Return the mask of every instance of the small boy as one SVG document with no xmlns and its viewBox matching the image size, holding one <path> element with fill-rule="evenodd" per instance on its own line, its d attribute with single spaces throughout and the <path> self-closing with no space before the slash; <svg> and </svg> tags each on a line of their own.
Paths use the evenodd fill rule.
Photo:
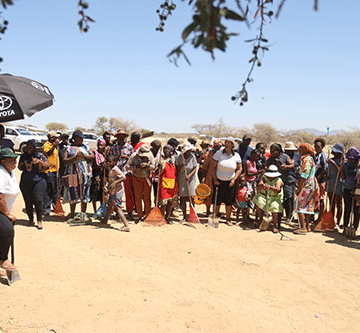
<svg viewBox="0 0 360 333">
<path fill-rule="evenodd" d="M 102 223 L 107 223 L 110 216 L 114 209 L 120 218 L 124 225 L 120 230 L 128 232 L 130 231 L 127 221 L 123 212 L 121 208 L 121 195 L 117 194 L 123 191 L 123 187 L 122 183 L 126 178 L 122 171 L 116 166 L 117 160 L 116 156 L 112 155 L 107 155 L 105 163 L 105 175 L 107 175 L 105 182 L 104 195 L 104 202 L 107 203 L 107 211 Z"/>
<path fill-rule="evenodd" d="M 244 175 L 241 175 L 239 179 L 239 184 L 237 196 L 237 200 L 238 208 L 236 214 L 236 220 L 237 224 L 239 222 L 239 218 L 240 212 L 241 211 L 243 218 L 243 222 L 246 222 L 246 220 L 248 216 L 248 202 L 251 196 L 251 193 L 246 186 L 247 182 Z"/>
</svg>

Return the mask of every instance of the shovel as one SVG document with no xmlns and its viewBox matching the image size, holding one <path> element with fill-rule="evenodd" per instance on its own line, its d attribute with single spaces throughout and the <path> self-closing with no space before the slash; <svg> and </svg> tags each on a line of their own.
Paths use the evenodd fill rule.
<svg viewBox="0 0 360 333">
<path fill-rule="evenodd" d="M 354 222 L 354 198 L 352 198 L 352 204 L 350 220 L 350 226 L 345 229 L 345 235 L 349 238 L 353 240 L 357 239 L 356 238 L 356 230 L 355 230 L 353 222 Z"/>
<path fill-rule="evenodd" d="M 269 214 L 268 207 L 268 194 L 266 191 L 266 204 L 265 211 L 262 222 L 261 223 L 259 229 L 261 231 L 266 231 L 268 228 L 272 220 L 272 218 Z"/>
<path fill-rule="evenodd" d="M 216 208 L 217 200 L 218 190 L 218 186 L 216 186 L 215 195 L 214 206 L 213 210 L 214 209 L 212 217 L 209 218 L 207 225 L 209 227 L 218 228 L 219 224 L 219 218 L 216 218 Z"/>
<path fill-rule="evenodd" d="M 15 267 L 14 271 L 10 272 L 11 271 L 6 271 L 7 275 L 8 282 L 9 286 L 10 286 L 17 281 L 19 281 L 21 280 L 20 275 L 16 267 Z M 11 246 L 11 256 L 12 260 L 11 261 L 14 266 L 15 261 L 14 248 L 14 241 Z"/>
</svg>

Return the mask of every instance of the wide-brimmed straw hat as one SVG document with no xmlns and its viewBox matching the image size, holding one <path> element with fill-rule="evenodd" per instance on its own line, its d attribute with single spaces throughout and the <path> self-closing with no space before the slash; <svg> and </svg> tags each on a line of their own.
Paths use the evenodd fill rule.
<svg viewBox="0 0 360 333">
<path fill-rule="evenodd" d="M 150 158 L 150 154 L 151 156 L 152 154 L 149 147 L 145 144 L 141 145 L 137 151 L 137 155 L 141 157 L 146 157 Z"/>
<path fill-rule="evenodd" d="M 118 130 L 114 136 L 116 137 L 120 135 L 125 135 L 127 137 L 130 135 L 123 130 Z"/>
<path fill-rule="evenodd" d="M 16 158 L 19 156 L 13 152 L 10 148 L 3 148 L 1 149 L 0 150 L 0 160 L 4 158 Z"/>
<path fill-rule="evenodd" d="M 295 150 L 293 151 L 297 150 L 297 149 L 292 141 L 289 141 L 285 143 L 284 151 L 285 150 Z"/>
<path fill-rule="evenodd" d="M 281 176 L 281 174 L 278 170 L 277 166 L 275 165 L 270 165 L 268 169 L 264 174 L 266 176 L 270 178 L 273 178 Z"/>
<path fill-rule="evenodd" d="M 233 145 L 233 150 L 237 150 L 239 146 L 239 144 L 234 140 L 236 139 L 232 137 L 229 137 L 225 138 L 221 139 L 221 140 L 223 144 L 224 145 L 225 145 L 225 141 L 227 140 L 232 142 L 234 146 Z"/>
<path fill-rule="evenodd" d="M 330 147 L 332 151 L 332 152 L 337 153 L 338 153 L 342 154 L 344 151 L 344 147 L 341 143 L 337 143 L 333 146 L 330 146 Z"/>
</svg>

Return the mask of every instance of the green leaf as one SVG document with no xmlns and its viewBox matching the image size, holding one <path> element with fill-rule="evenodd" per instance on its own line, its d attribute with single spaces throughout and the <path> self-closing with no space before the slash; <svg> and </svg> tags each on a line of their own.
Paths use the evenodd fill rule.
<svg viewBox="0 0 360 333">
<path fill-rule="evenodd" d="M 86 16 L 87 20 L 91 22 L 95 22 L 93 19 L 88 16 Z"/>
<path fill-rule="evenodd" d="M 203 34 L 201 35 L 197 38 L 193 40 L 193 42 L 194 48 L 198 48 L 203 42 L 204 40 L 204 35 Z"/>
<path fill-rule="evenodd" d="M 228 19 L 236 20 L 240 21 L 244 21 L 244 17 L 241 16 L 235 12 L 230 10 L 227 10 L 226 13 L 225 18 Z"/>
<path fill-rule="evenodd" d="M 198 25 L 198 22 L 194 22 L 192 23 L 185 28 L 182 34 L 182 39 L 185 41 L 189 35 L 189 34 L 195 30 Z"/>
</svg>

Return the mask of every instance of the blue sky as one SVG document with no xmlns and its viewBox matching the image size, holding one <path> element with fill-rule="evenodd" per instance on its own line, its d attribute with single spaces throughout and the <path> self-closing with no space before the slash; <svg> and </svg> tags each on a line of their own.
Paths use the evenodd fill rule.
<svg viewBox="0 0 360 333">
<path fill-rule="evenodd" d="M 328 125 L 331 129 L 345 129 L 359 124 L 360 95 L 358 91 L 360 79 L 359 4 L 355 1 L 319 0 L 319 12 L 312 11 L 313 1 L 288 0 L 279 18 L 266 27 L 264 33 L 270 44 L 275 43 L 266 54 L 260 68 L 256 68 L 252 76 L 254 82 L 248 85 L 249 101 L 242 108 L 229 99 L 239 90 L 249 71 L 248 61 L 251 57 L 251 44 L 243 41 L 257 35 L 256 24 L 249 31 L 243 23 L 231 24 L 229 30 L 241 34 L 229 42 L 227 53 L 217 51 L 215 63 L 204 51 L 186 48 L 192 67 L 180 60 L 179 69 L 169 62 L 166 56 L 173 48 L 181 43 L 181 32 L 190 21 L 192 12 L 186 2 L 177 1 L 177 7 L 172 17 L 166 22 L 165 31 L 161 33 L 154 31 L 159 22 L 156 12 L 161 1 L 101 1 L 89 0 L 90 7 L 87 14 L 96 20 L 87 34 L 80 34 L 77 25 L 77 1 L 50 2 L 46 0 L 22 0 L 2 13 L 9 22 L 9 28 L 0 41 L 0 56 L 5 60 L 0 65 L 2 72 L 31 78 L 49 86 L 56 99 L 54 106 L 18 123 L 31 123 L 43 129 L 47 123 L 54 121 L 64 123 L 71 127 L 79 126 L 91 128 L 98 116 L 117 117 L 133 120 L 140 127 L 161 132 L 190 132 L 194 123 L 216 123 L 221 116 L 225 123 L 234 127 L 250 127 L 257 122 L 269 122 L 279 129 L 293 129 L 312 127 L 325 131 Z"/>
</svg>

